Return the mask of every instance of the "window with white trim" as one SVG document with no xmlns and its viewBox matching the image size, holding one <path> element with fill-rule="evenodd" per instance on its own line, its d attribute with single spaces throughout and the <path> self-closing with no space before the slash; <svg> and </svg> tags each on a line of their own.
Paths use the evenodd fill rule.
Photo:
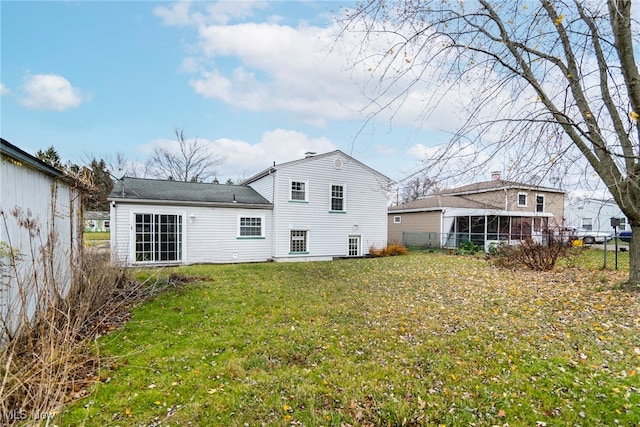
<svg viewBox="0 0 640 427">
<path fill-rule="evenodd" d="M 105 229 L 109 229 L 110 227 L 110 222 L 109 220 L 105 220 L 103 223 L 103 225 Z"/>
<path fill-rule="evenodd" d="M 397 215 L 399 216 L 394 216 L 393 219 L 393 223 L 396 224 L 400 224 L 401 222 L 401 216 Z"/>
<path fill-rule="evenodd" d="M 535 211 L 538 212 L 544 212 L 545 200 L 545 199 L 544 195 L 536 195 L 536 207 Z"/>
<path fill-rule="evenodd" d="M 527 193 L 521 192 L 517 194 L 517 206 L 520 207 L 526 207 L 527 205 Z"/>
<path fill-rule="evenodd" d="M 345 212 L 345 202 L 344 185 L 331 185 L 331 203 L 330 210 L 334 212 Z"/>
<path fill-rule="evenodd" d="M 308 185 L 307 181 L 291 181 L 290 192 L 290 200 L 295 201 L 308 201 Z"/>
<path fill-rule="evenodd" d="M 589 231 L 593 230 L 593 219 L 591 218 L 582 218 L 582 228 Z"/>
<path fill-rule="evenodd" d="M 308 230 L 290 230 L 290 253 L 308 253 L 307 246 L 308 241 L 307 238 Z"/>
<path fill-rule="evenodd" d="M 243 238 L 249 238 L 264 237 L 264 221 L 263 217 L 239 217 L 238 233 L 238 237 Z"/>
<path fill-rule="evenodd" d="M 135 214 L 135 261 L 140 262 L 177 261 L 182 260 L 182 229 L 183 219 L 181 215 L 169 214 Z"/>
</svg>

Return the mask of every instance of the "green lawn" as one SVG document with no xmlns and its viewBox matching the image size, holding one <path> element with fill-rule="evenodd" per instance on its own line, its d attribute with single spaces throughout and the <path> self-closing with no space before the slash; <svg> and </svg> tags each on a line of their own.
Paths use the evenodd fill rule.
<svg viewBox="0 0 640 427">
<path fill-rule="evenodd" d="M 110 232 L 84 232 L 83 237 L 85 245 L 89 246 L 93 246 L 109 242 L 110 238 Z"/>
<path fill-rule="evenodd" d="M 106 359 L 93 393 L 68 408 L 55 420 L 57 425 L 215 425 L 226 426 L 287 425 L 328 426 L 355 425 L 493 426 L 638 425 L 640 421 L 640 294 L 619 290 L 616 286 L 627 274 L 594 270 L 563 269 L 550 273 L 514 272 L 491 268 L 483 259 L 434 253 L 414 253 L 409 256 L 314 263 L 275 263 L 188 267 L 176 269 L 184 274 L 201 276 L 203 280 L 171 291 L 136 309 L 131 320 L 124 328 L 98 340 L 96 348 Z"/>
</svg>

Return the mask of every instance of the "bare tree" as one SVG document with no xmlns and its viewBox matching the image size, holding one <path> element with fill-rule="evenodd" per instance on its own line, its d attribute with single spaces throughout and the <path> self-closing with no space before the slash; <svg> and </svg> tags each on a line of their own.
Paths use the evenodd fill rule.
<svg viewBox="0 0 640 427">
<path fill-rule="evenodd" d="M 639 149 L 640 77 L 634 56 L 638 51 L 638 21 L 632 17 L 631 0 L 586 1 L 578 0 L 538 1 L 523 0 L 475 1 L 420 0 L 404 1 L 367 0 L 345 15 L 342 35 L 360 33 L 361 39 L 354 65 L 366 64 L 371 73 L 371 105 L 377 106 L 374 116 L 390 110 L 396 115 L 414 90 L 427 82 L 435 82 L 432 98 L 422 107 L 426 115 L 445 98 L 451 102 L 455 88 L 464 102 L 465 113 L 458 130 L 450 141 L 424 160 L 431 176 L 459 165 L 458 172 L 468 173 L 490 160 L 499 158 L 524 176 L 562 178 L 582 165 L 576 172 L 585 178 L 594 172 L 605 185 L 628 219 L 633 231 L 633 239 L 630 246 L 630 285 L 640 286 L 640 156 Z"/>
<path fill-rule="evenodd" d="M 155 171 L 156 176 L 179 181 L 186 181 L 203 182 L 217 174 L 215 167 L 223 164 L 225 160 L 224 156 L 212 152 L 207 145 L 198 139 L 187 140 L 183 130 L 175 129 L 178 145 L 178 150 L 174 151 L 166 148 L 157 147 L 154 151 L 151 157 L 151 165 Z"/>
<path fill-rule="evenodd" d="M 403 185 L 400 188 L 400 198 L 399 203 L 405 203 L 423 198 L 429 194 L 440 191 L 441 187 L 439 183 L 427 176 L 414 176 Z"/>
<path fill-rule="evenodd" d="M 105 161 L 107 169 L 109 170 L 113 177 L 116 172 L 124 171 L 124 176 L 138 178 L 146 178 L 153 175 L 153 168 L 152 159 L 147 159 L 144 164 L 134 160 L 128 159 L 123 152 L 117 151 L 114 155 L 110 154 L 107 154 L 103 157 Z"/>
</svg>

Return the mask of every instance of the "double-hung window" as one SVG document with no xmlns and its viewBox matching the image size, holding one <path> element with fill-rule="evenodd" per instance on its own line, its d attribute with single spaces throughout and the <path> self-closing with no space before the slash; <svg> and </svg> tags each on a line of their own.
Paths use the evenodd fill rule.
<svg viewBox="0 0 640 427">
<path fill-rule="evenodd" d="M 521 192 L 517 194 L 517 206 L 520 207 L 526 207 L 527 205 L 527 193 Z"/>
<path fill-rule="evenodd" d="M 142 262 L 177 261 L 182 260 L 182 229 L 183 219 L 181 215 L 169 214 L 135 214 L 135 261 Z"/>
<path fill-rule="evenodd" d="M 343 185 L 331 185 L 331 203 L 330 210 L 333 212 L 342 212 L 346 211 L 345 206 L 345 193 Z"/>
<path fill-rule="evenodd" d="M 544 205 L 545 199 L 543 195 L 537 195 L 536 198 L 536 212 L 544 212 Z"/>
<path fill-rule="evenodd" d="M 290 200 L 295 201 L 308 201 L 308 183 L 305 181 L 291 181 L 290 194 Z"/>
<path fill-rule="evenodd" d="M 290 253 L 308 253 L 307 243 L 308 245 L 308 240 L 307 236 L 308 232 L 307 230 L 290 230 Z"/>
<path fill-rule="evenodd" d="M 239 221 L 238 238 L 259 238 L 264 237 L 264 222 L 262 217 L 240 217 Z"/>
</svg>

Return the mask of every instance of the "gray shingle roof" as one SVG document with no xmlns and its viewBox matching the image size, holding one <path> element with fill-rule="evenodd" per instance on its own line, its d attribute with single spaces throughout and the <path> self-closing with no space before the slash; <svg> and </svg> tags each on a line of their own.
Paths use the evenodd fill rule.
<svg viewBox="0 0 640 427">
<path fill-rule="evenodd" d="M 487 191 L 506 189 L 527 189 L 559 193 L 564 193 L 564 191 L 559 189 L 538 186 L 534 185 L 502 180 L 493 180 L 489 181 L 486 181 L 474 183 L 450 189 L 443 190 L 437 194 L 446 195 L 454 195 L 462 193 L 473 193 Z"/>
<path fill-rule="evenodd" d="M 456 196 L 449 196 L 433 195 L 423 198 L 408 202 L 400 205 L 389 207 L 390 212 L 395 211 L 421 209 L 429 209 L 438 210 L 438 208 L 467 208 L 490 209 L 499 209 L 492 205 L 471 200 Z"/>
<path fill-rule="evenodd" d="M 117 181 L 108 199 L 119 201 L 133 201 L 140 200 L 166 202 L 170 203 L 185 202 L 197 204 L 227 204 L 248 205 L 264 205 L 264 207 L 272 207 L 269 202 L 251 187 L 244 186 L 208 183 L 200 183 L 165 180 L 144 179 L 125 177 L 122 181 Z M 123 194 L 123 182 L 124 184 L 124 197 Z"/>
</svg>

